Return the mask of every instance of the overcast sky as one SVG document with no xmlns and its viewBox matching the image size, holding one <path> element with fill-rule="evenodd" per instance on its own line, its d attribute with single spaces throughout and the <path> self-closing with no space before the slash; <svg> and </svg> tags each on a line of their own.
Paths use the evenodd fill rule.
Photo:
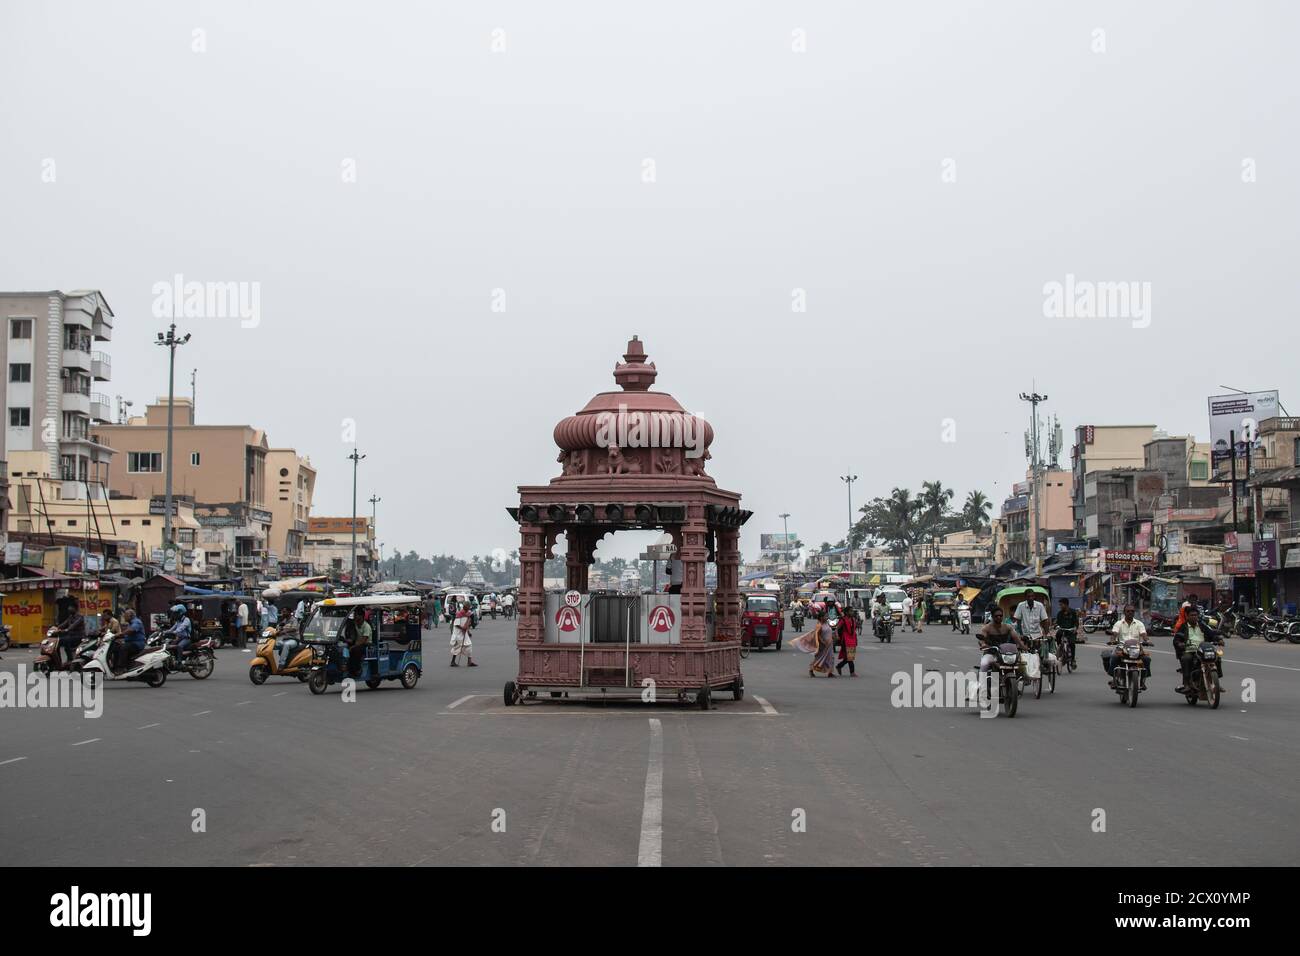
<svg viewBox="0 0 1300 956">
<path fill-rule="evenodd" d="M 178 380 L 197 367 L 199 422 L 255 424 L 317 465 L 316 514 L 347 514 L 352 484 L 340 422 L 356 420 L 363 499 L 380 494 L 379 536 L 389 547 L 469 555 L 519 544 L 506 513 L 518 486 L 555 476 L 554 424 L 612 385 L 612 366 L 635 332 L 660 370 L 658 385 L 715 425 L 711 474 L 756 513 L 741 542 L 748 556 L 788 510 L 791 529 L 811 544 L 842 537 L 849 517 L 841 474 L 856 472 L 855 503 L 933 478 L 1001 500 L 1024 471 L 1022 391 L 1036 384 L 1064 425 L 1142 423 L 1207 438 L 1206 397 L 1219 387 L 1279 388 L 1296 409 L 1300 105 L 1295 47 L 1300 9 L 1294 2 L 994 3 L 504 3 L 4 2 L 0 8 L 0 289 L 100 288 L 117 314 L 108 391 L 142 404 L 167 390 L 153 285 L 171 279 L 260 283 L 260 325 L 209 316 L 180 322 L 195 338 L 178 356 Z M 1080 281 L 1150 283 L 1146 317 L 1045 317 L 1045 285 L 1072 274 Z M 807 312 L 791 311 L 795 289 L 806 294 Z"/>
</svg>

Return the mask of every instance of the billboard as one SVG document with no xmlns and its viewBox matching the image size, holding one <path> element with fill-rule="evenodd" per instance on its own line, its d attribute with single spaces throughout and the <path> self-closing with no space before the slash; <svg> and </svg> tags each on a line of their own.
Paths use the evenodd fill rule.
<svg viewBox="0 0 1300 956">
<path fill-rule="evenodd" d="M 760 549 L 764 552 L 775 552 L 782 553 L 793 548 L 798 538 L 797 534 L 771 533 L 761 533 L 760 538 Z"/>
<path fill-rule="evenodd" d="M 1211 449 L 1213 463 L 1229 460 L 1232 443 L 1235 438 L 1237 457 L 1245 457 L 1247 441 L 1259 447 L 1258 426 L 1260 422 L 1279 415 L 1279 394 L 1277 390 L 1213 396 L 1208 398 Z"/>
</svg>

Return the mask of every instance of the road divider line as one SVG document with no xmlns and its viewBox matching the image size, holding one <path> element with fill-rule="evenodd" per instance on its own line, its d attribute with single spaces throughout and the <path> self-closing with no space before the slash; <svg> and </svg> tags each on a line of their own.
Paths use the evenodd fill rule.
<svg viewBox="0 0 1300 956">
<path fill-rule="evenodd" d="M 450 711 L 462 704 L 479 695 L 470 694 L 462 697 L 447 706 L 446 710 Z"/>
<path fill-rule="evenodd" d="M 288 691 L 283 691 L 274 694 L 271 696 L 281 696 L 285 695 Z"/>
<path fill-rule="evenodd" d="M 779 712 L 763 697 L 755 695 L 754 699 L 762 708 L 764 713 L 770 715 L 779 715 Z"/>
<path fill-rule="evenodd" d="M 103 738 L 94 738 L 82 741 L 72 744 L 74 747 L 101 741 Z"/>
<path fill-rule="evenodd" d="M 149 729 L 155 727 L 161 726 L 161 723 L 153 723 L 141 726 L 137 728 L 138 730 Z"/>
<path fill-rule="evenodd" d="M 663 737 L 661 720 L 654 718 L 649 718 L 650 736 L 638 859 L 638 867 L 657 867 L 662 865 L 663 762 Z"/>
<path fill-rule="evenodd" d="M 6 760 L 0 761 L 0 766 L 17 762 L 27 759 L 24 755 L 19 757 L 11 758 Z"/>
<path fill-rule="evenodd" d="M 209 710 L 198 712 L 191 715 L 196 717 L 210 714 L 213 711 Z"/>
<path fill-rule="evenodd" d="M 242 701 L 238 702 L 233 706 L 240 706 L 247 705 L 253 702 L 249 700 Z"/>
</svg>

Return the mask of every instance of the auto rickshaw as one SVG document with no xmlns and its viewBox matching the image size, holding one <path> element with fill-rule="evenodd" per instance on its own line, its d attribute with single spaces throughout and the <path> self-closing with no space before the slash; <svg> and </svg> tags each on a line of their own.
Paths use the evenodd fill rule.
<svg viewBox="0 0 1300 956">
<path fill-rule="evenodd" d="M 301 631 L 300 639 L 311 651 L 311 663 L 306 682 L 312 694 L 323 694 L 330 684 L 340 683 L 349 677 L 348 662 L 349 650 L 344 643 L 345 624 L 358 608 L 363 608 L 373 632 L 371 641 L 360 653 L 364 654 L 358 677 L 371 689 L 377 689 L 383 681 L 398 680 L 405 689 L 414 689 L 422 673 L 422 651 L 420 618 L 421 600 L 417 595 L 398 594 L 337 598 L 327 598 L 317 603 Z"/>
</svg>

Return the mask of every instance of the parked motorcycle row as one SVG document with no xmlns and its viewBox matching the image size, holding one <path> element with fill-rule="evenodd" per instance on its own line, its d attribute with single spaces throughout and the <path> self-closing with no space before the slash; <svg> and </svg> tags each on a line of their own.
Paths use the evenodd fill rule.
<svg viewBox="0 0 1300 956">
<path fill-rule="evenodd" d="M 143 649 L 123 662 L 110 660 L 116 635 L 106 632 L 87 636 L 69 656 L 60 643 L 61 630 L 53 626 L 47 632 L 32 668 L 39 673 L 67 672 L 81 674 L 87 681 L 139 681 L 155 688 L 163 686 L 170 674 L 185 673 L 198 680 L 207 679 L 215 669 L 216 640 L 212 638 L 196 638 L 184 653 L 180 652 L 177 639 L 169 629 L 160 630 L 147 639 Z"/>
</svg>

